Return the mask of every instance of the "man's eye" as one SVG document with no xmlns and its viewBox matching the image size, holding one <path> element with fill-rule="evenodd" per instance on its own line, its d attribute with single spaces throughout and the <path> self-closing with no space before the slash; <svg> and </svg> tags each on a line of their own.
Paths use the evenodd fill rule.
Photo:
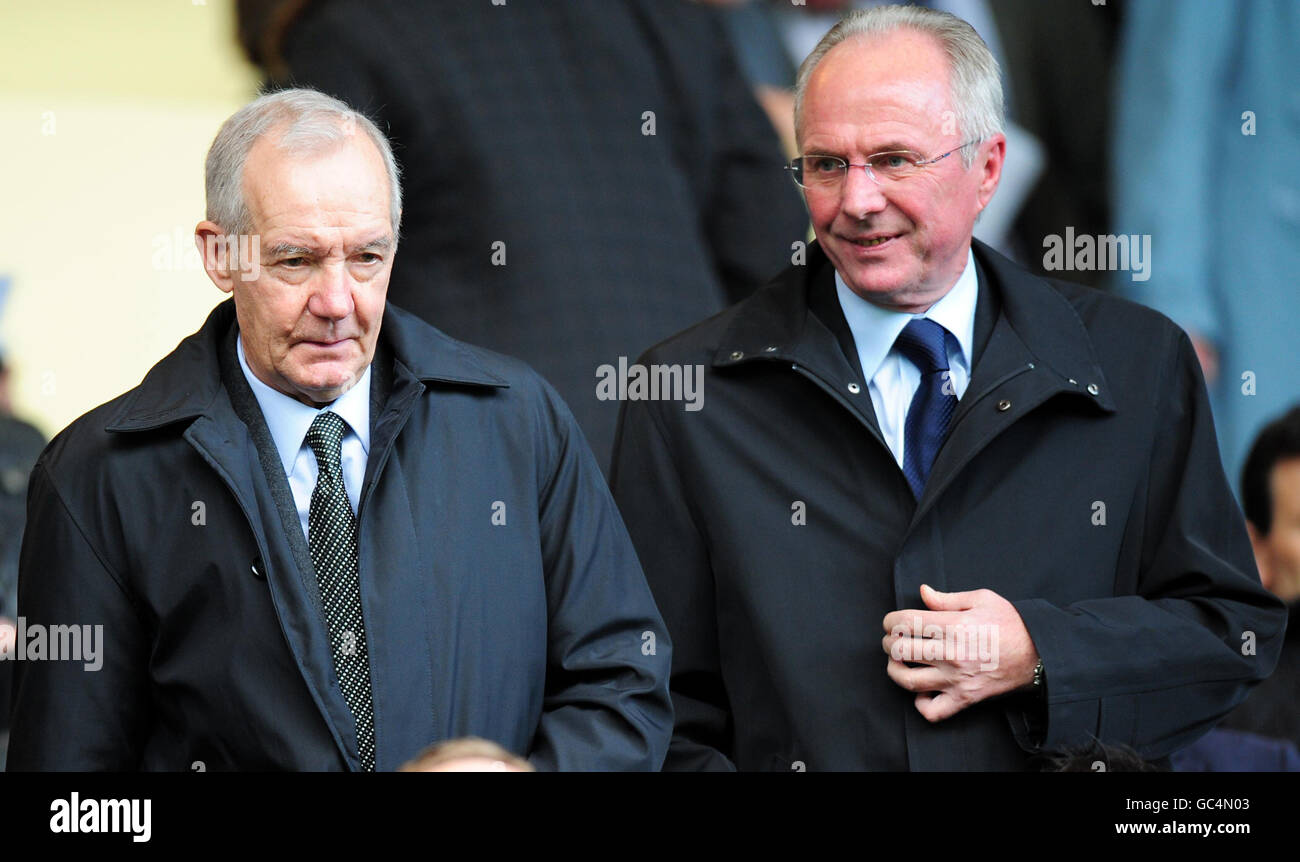
<svg viewBox="0 0 1300 862">
<path fill-rule="evenodd" d="M 814 173 L 833 173 L 840 170 L 842 163 L 838 159 L 827 157 L 813 157 L 806 160 L 808 170 Z"/>
<path fill-rule="evenodd" d="M 914 164 L 909 157 L 903 154 L 885 154 L 877 159 L 876 167 L 888 170 L 896 170 L 910 167 Z"/>
<path fill-rule="evenodd" d="M 300 267 L 306 265 L 308 262 L 306 258 L 301 256 L 285 259 L 280 261 L 278 265 L 294 268 Z"/>
<path fill-rule="evenodd" d="M 372 263 L 379 262 L 381 259 L 378 254 L 369 252 L 358 254 L 358 259 L 363 263 Z"/>
</svg>

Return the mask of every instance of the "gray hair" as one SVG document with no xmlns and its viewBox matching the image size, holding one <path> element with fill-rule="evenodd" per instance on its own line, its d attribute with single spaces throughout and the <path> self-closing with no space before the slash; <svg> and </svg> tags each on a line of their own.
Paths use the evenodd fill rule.
<svg viewBox="0 0 1300 862">
<path fill-rule="evenodd" d="M 1003 94 L 999 66 L 981 37 L 966 21 L 948 13 L 915 6 L 881 6 L 851 12 L 830 29 L 800 66 L 796 80 L 794 110 L 796 132 L 801 137 L 802 104 L 806 88 L 815 68 L 832 48 L 852 37 L 880 35 L 906 30 L 930 35 L 938 41 L 949 61 L 949 84 L 959 132 L 965 140 L 982 141 L 1003 131 L 1004 117 Z M 973 144 L 963 148 L 961 155 L 964 166 L 970 168 L 977 148 Z"/>
<path fill-rule="evenodd" d="M 400 223 L 401 201 L 400 173 L 387 138 L 369 118 L 339 100 L 312 89 L 297 88 L 280 90 L 263 95 L 243 107 L 224 122 L 207 153 L 205 168 L 206 218 L 219 225 L 229 234 L 247 234 L 252 232 L 251 218 L 242 189 L 243 170 L 249 151 L 261 137 L 273 131 L 280 133 L 277 143 L 280 148 L 294 154 L 321 152 L 345 140 L 358 128 L 364 130 L 383 156 L 390 192 L 390 218 L 395 241 Z"/>
</svg>

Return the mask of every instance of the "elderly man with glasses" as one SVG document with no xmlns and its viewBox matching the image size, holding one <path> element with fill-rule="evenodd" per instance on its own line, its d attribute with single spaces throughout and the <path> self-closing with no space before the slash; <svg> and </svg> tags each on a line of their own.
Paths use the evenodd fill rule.
<svg viewBox="0 0 1300 862">
<path fill-rule="evenodd" d="M 980 39 L 960 18 L 916 7 L 880 7 L 850 15 L 827 34 L 800 69 L 794 111 L 801 155 L 788 165 L 810 211 L 817 242 L 794 250 L 793 265 L 752 298 L 648 351 L 641 363 L 704 365 L 705 408 L 692 414 L 673 402 L 629 401 L 623 409 L 612 484 L 675 646 L 671 685 L 677 724 L 666 768 L 769 770 L 1008 770 L 1034 768 L 1036 754 L 1107 742 L 1159 761 L 1204 733 L 1273 669 L 1285 611 L 1260 585 L 1244 524 L 1220 465 L 1205 389 L 1189 338 L 1159 314 L 1077 285 L 1035 277 L 972 238 L 973 225 L 997 187 L 1006 154 L 998 67 Z"/>
</svg>

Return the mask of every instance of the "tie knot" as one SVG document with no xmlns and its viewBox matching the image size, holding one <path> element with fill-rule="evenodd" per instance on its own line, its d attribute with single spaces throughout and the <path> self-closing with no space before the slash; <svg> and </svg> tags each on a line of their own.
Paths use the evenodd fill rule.
<svg viewBox="0 0 1300 862">
<path fill-rule="evenodd" d="M 315 417 L 306 435 L 306 441 L 314 453 L 320 470 L 329 473 L 338 472 L 341 464 L 341 442 L 347 427 L 345 421 L 337 414 L 331 411 L 325 411 Z"/>
<path fill-rule="evenodd" d="M 925 374 L 949 369 L 948 353 L 946 347 L 947 330 L 940 324 L 927 318 L 918 318 L 910 321 L 899 335 L 894 346 Z"/>
</svg>

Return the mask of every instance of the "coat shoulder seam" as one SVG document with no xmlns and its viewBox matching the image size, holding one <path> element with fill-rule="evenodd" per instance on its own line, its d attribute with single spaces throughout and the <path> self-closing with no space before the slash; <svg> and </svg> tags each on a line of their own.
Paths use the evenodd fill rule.
<svg viewBox="0 0 1300 862">
<path fill-rule="evenodd" d="M 125 585 L 122 578 L 104 557 L 100 550 L 90 538 L 75 514 L 68 505 L 49 468 L 42 460 L 33 468 L 33 472 L 40 470 L 44 475 L 50 491 L 72 526 L 105 572 L 123 595 L 134 607 L 136 603 L 131 592 Z"/>
</svg>

